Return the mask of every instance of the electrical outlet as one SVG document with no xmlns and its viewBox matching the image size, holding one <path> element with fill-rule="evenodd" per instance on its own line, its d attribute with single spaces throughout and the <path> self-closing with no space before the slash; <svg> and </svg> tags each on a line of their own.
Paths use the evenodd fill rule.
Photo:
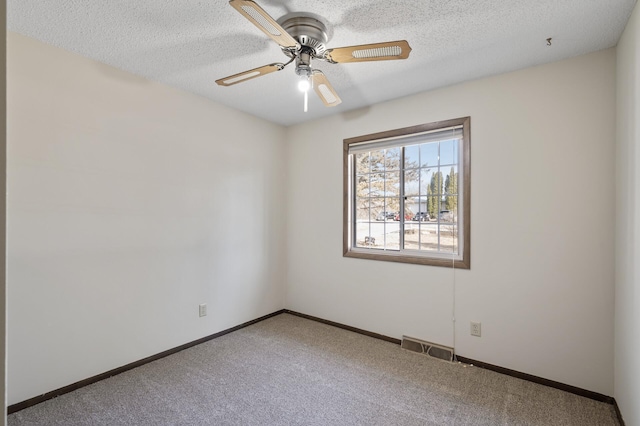
<svg viewBox="0 0 640 426">
<path fill-rule="evenodd" d="M 470 333 L 472 336 L 481 337 L 481 323 L 479 322 L 471 322 L 470 325 Z"/>
<path fill-rule="evenodd" d="M 205 304 L 200 304 L 199 307 L 199 316 L 202 317 L 206 316 L 207 314 L 207 305 Z"/>
</svg>

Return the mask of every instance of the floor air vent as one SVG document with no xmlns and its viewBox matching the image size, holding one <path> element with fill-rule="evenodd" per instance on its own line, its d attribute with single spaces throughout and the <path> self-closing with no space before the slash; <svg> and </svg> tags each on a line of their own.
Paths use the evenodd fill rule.
<svg viewBox="0 0 640 426">
<path fill-rule="evenodd" d="M 403 336 L 401 344 L 401 348 L 416 352 L 425 354 L 435 358 L 451 362 L 453 361 L 454 349 L 452 348 L 413 338 L 407 336 Z"/>
</svg>

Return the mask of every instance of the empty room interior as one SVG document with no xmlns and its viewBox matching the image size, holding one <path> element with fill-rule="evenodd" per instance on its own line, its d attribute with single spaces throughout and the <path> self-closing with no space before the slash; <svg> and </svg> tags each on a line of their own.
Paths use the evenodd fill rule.
<svg viewBox="0 0 640 426">
<path fill-rule="evenodd" d="M 481 403 L 457 403 L 439 413 L 409 409 L 376 424 L 517 424 L 517 386 L 537 385 L 610 407 L 612 424 L 640 425 L 640 172 L 640 9 L 635 0 L 449 1 L 363 1 L 255 0 L 100 2 L 9 0 L 6 5 L 6 271 L 5 414 L 0 424 L 28 424 L 28 414 L 57 402 L 105 383 L 176 356 L 202 356 L 203 346 L 241 360 L 256 341 L 270 354 L 283 353 L 268 370 L 299 366 L 298 352 L 311 354 L 318 369 L 354 357 L 354 366 L 389 362 L 389 372 L 414 359 L 413 373 L 396 375 L 419 388 L 412 378 L 448 371 L 463 382 L 465 374 L 492 374 L 510 381 L 497 414 Z M 340 413 L 360 404 L 324 372 L 303 377 L 340 407 L 327 417 L 302 419 L 283 409 L 298 391 L 276 390 L 260 404 L 280 410 L 262 424 L 370 424 L 364 411 L 347 423 Z M 260 424 L 244 415 L 257 405 L 247 402 L 247 409 L 225 418 L 229 403 L 208 424 Z M 249 387 L 256 365 L 249 361 L 231 376 Z M 419 342 L 419 352 L 432 345 L 434 353 L 414 353 L 404 341 Z M 120 417 L 108 424 L 154 424 Z M 334 349 L 325 333 L 335 330 L 341 340 Z M 469 386 L 458 393 L 481 395 L 482 387 Z M 519 424 L 555 424 L 548 416 Z M 240 340 L 237 353 L 229 349 L 234 336 Z M 100 405 L 86 393 L 81 403 Z M 368 387 L 349 374 L 354 386 Z"/>
</svg>

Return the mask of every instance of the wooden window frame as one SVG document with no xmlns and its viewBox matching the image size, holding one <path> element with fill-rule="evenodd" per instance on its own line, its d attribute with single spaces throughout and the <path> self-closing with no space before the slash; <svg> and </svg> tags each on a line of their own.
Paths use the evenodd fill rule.
<svg viewBox="0 0 640 426">
<path fill-rule="evenodd" d="M 343 256 L 355 258 L 416 264 L 436 266 L 452 267 L 462 269 L 470 269 L 470 239 L 471 229 L 470 225 L 471 201 L 470 121 L 470 117 L 463 117 L 454 119 L 424 124 L 371 134 L 350 138 L 343 140 Z M 371 142 L 392 138 L 400 138 L 451 127 L 462 126 L 463 139 L 461 148 L 462 160 L 459 164 L 460 169 L 463 173 L 462 180 L 462 198 L 463 202 L 461 215 L 462 225 L 462 251 L 459 259 L 449 258 L 443 258 L 440 253 L 437 257 L 429 256 L 428 252 L 422 252 L 421 255 L 408 254 L 402 250 L 398 252 L 385 250 L 352 249 L 352 230 L 353 222 L 351 216 L 352 192 L 350 187 L 353 178 L 350 174 L 350 160 L 349 147 L 353 144 Z M 355 171 L 351 172 L 355 175 Z"/>
</svg>

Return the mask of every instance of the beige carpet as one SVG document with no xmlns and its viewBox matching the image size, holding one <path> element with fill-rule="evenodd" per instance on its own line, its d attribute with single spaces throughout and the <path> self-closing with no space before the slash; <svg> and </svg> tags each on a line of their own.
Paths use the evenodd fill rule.
<svg viewBox="0 0 640 426">
<path fill-rule="evenodd" d="M 611 405 L 478 368 L 448 363 L 403 350 L 399 346 L 287 314 L 282 314 L 259 323 L 11 415 L 7 418 L 10 425 L 285 425 L 616 425 L 615 411 Z"/>
</svg>

